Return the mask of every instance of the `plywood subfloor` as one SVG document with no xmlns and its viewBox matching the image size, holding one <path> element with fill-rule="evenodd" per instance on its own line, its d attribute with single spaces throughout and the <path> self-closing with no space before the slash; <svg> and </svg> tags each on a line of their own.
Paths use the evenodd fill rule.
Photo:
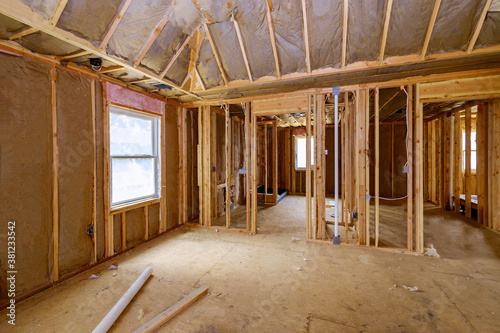
<svg viewBox="0 0 500 333">
<path fill-rule="evenodd" d="M 277 206 L 259 210 L 259 235 L 219 231 L 212 229 L 182 227 L 32 297 L 18 304 L 16 330 L 22 332 L 90 332 L 99 322 L 147 265 L 154 268 L 153 275 L 118 320 L 111 332 L 131 332 L 201 285 L 209 286 L 209 293 L 162 328 L 161 332 L 316 332 L 400 331 L 487 332 L 499 331 L 500 299 L 500 235 L 466 222 L 463 217 L 440 212 L 434 207 L 426 207 L 426 235 L 444 258 L 435 258 L 304 242 L 305 229 L 302 197 L 289 196 Z M 13 331 L 7 324 L 5 310 L 0 313 L 0 332 Z M 391 216 L 399 216 L 404 207 L 388 207 L 393 214 L 382 219 L 388 225 Z M 402 285 L 419 288 L 415 293 L 405 289 Z M 119 270 L 107 270 L 111 264 L 117 265 Z M 91 274 L 101 275 L 99 279 L 89 280 Z M 137 319 L 142 308 L 145 317 Z M 298 237 L 301 241 L 292 241 L 292 237 Z"/>
</svg>

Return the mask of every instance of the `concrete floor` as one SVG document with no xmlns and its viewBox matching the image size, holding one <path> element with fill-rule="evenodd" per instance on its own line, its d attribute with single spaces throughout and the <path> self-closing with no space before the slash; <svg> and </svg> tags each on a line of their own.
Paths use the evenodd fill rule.
<svg viewBox="0 0 500 333">
<path fill-rule="evenodd" d="M 337 246 L 305 242 L 305 198 L 288 196 L 279 205 L 259 210 L 259 234 L 253 235 L 184 226 L 17 304 L 16 331 L 22 332 L 91 332 L 147 265 L 154 268 L 153 275 L 117 321 L 111 332 L 130 332 L 139 327 L 201 285 L 209 287 L 209 293 L 164 326 L 161 332 L 388 332 L 500 332 L 500 235 L 477 227 L 460 216 L 447 213 L 441 214 L 438 208 L 427 206 L 425 212 L 426 243 L 433 243 L 442 259 L 373 250 L 366 250 L 350 246 Z M 393 235 L 400 237 L 393 245 L 404 245 L 405 230 L 396 233 L 398 216 L 404 215 L 404 206 L 383 206 L 381 240 Z M 7 323 L 4 309 L 0 314 L 0 332 L 13 331 Z M 119 270 L 107 270 L 111 264 L 117 265 Z M 89 280 L 91 274 L 101 275 L 99 279 Z M 418 287 L 418 291 L 407 290 L 403 287 Z M 292 241 L 292 237 L 298 237 L 301 241 Z M 142 309 L 144 316 L 138 319 Z"/>
</svg>

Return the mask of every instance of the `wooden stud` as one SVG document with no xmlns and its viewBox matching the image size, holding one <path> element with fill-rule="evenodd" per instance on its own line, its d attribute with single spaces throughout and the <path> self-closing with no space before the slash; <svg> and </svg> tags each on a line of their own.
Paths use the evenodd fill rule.
<svg viewBox="0 0 500 333">
<path fill-rule="evenodd" d="M 423 137 L 423 106 L 420 100 L 420 84 L 416 83 L 415 103 L 416 107 L 415 114 L 415 168 L 414 172 L 415 186 L 414 194 L 415 202 L 415 251 L 418 253 L 423 253 L 424 249 L 424 218 L 423 213 L 424 209 L 423 192 L 422 193 L 423 185 L 423 147 L 422 143 Z"/>
<path fill-rule="evenodd" d="M 154 30 L 150 33 L 146 42 L 142 47 L 139 53 L 134 62 L 134 67 L 138 66 L 144 58 L 151 47 L 165 26 L 168 22 L 168 18 L 174 7 L 175 3 L 170 6 L 169 10 L 165 13 L 161 19 L 155 26 Z"/>
<path fill-rule="evenodd" d="M 379 111 L 379 88 L 375 88 L 375 112 L 374 110 L 375 116 L 374 126 L 375 136 L 375 140 L 374 144 L 375 150 L 375 177 L 374 181 L 375 189 L 375 247 L 379 247 L 379 229 L 380 221 L 379 192 L 379 180 L 380 158 L 380 149 L 379 145 L 380 141 L 379 137 L 380 137 Z M 409 190 L 408 193 L 412 193 Z"/>
<path fill-rule="evenodd" d="M 366 159 L 366 125 L 367 105 L 366 105 L 368 93 L 366 89 L 359 89 L 356 94 L 356 109 L 357 133 L 356 137 L 357 143 L 357 188 L 358 186 L 357 193 L 358 196 L 357 201 L 358 219 L 357 232 L 357 245 L 368 245 L 366 242 L 367 237 L 366 236 L 367 232 L 366 227 L 367 226 L 366 219 Z"/>
<path fill-rule="evenodd" d="M 122 7 L 121 8 L 117 14 L 105 35 L 105 36 L 98 49 L 101 52 L 105 50 L 111 38 L 126 12 L 130 6 L 132 2 L 132 0 L 125 0 Z"/>
<path fill-rule="evenodd" d="M 40 30 L 30 27 L 28 28 L 27 28 L 18 33 L 15 34 L 10 37 L 9 36 L 9 40 L 15 40 L 22 37 L 32 34 L 33 34 L 39 31 Z"/>
<path fill-rule="evenodd" d="M 212 174 L 211 143 L 211 106 L 206 106 L 204 112 L 204 122 L 203 129 L 204 133 L 203 137 L 204 157 L 204 166 L 205 172 L 203 177 L 204 181 L 204 194 L 205 216 L 204 220 L 206 226 L 210 227 L 212 220 L 212 212 L 211 208 L 212 204 L 211 195 Z"/>
<path fill-rule="evenodd" d="M 240 27 L 238 23 L 234 18 L 234 14 L 233 17 L 233 21 L 238 40 L 242 55 L 243 59 L 247 72 L 248 77 L 250 82 L 253 82 L 253 79 L 249 64 L 248 57 L 245 48 L 243 40 L 241 33 Z"/>
<path fill-rule="evenodd" d="M 217 120 L 216 122 L 217 113 L 212 111 L 210 107 L 210 130 L 209 134 L 210 140 L 210 148 L 209 152 L 210 158 L 210 170 L 209 170 L 211 181 L 210 185 L 211 191 L 209 191 L 210 195 L 211 203 L 211 217 L 209 221 L 209 226 L 212 226 L 213 219 L 217 219 L 218 215 L 218 189 L 217 185 L 218 179 L 217 180 L 218 172 L 217 149 Z"/>
<path fill-rule="evenodd" d="M 477 186 L 477 222 L 482 225 L 484 222 L 484 210 L 485 176 L 485 132 L 484 109 L 483 105 L 479 105 L 477 109 L 476 128 L 476 157 L 477 165 L 476 163 Z"/>
<path fill-rule="evenodd" d="M 204 220 L 204 212 L 205 214 L 204 205 L 204 170 L 205 166 L 204 161 L 204 151 L 203 147 L 204 139 L 203 123 L 204 119 L 204 112 L 205 106 L 199 106 L 198 109 L 198 135 L 197 152 L 197 156 L 198 178 L 197 176 L 199 190 L 198 194 L 199 216 L 199 222 L 200 226 L 205 225 Z"/>
<path fill-rule="evenodd" d="M 318 102 L 318 96 L 313 94 L 313 116 L 314 124 L 313 128 L 314 146 L 314 160 L 313 177 L 314 181 L 313 190 L 313 202 L 314 206 L 313 217 L 313 226 L 312 235 L 315 241 L 318 237 L 319 227 L 320 229 L 318 214 L 318 180 L 318 173 L 317 169 L 318 163 L 317 153 L 318 149 L 318 134 L 319 124 L 318 117 L 319 119 Z M 294 153 L 295 151 L 295 143 L 296 141 L 294 137 Z M 295 186 L 295 178 L 294 180 L 294 188 Z M 296 162 L 296 155 L 295 157 L 295 164 Z"/>
<path fill-rule="evenodd" d="M 295 136 L 292 135 L 292 132 L 290 136 L 291 138 L 291 152 L 290 157 L 291 177 L 291 186 L 290 190 L 291 194 L 296 194 L 296 173 L 297 175 L 296 168 L 296 157 Z"/>
<path fill-rule="evenodd" d="M 349 93 L 345 92 L 344 102 L 345 106 L 344 115 L 344 128 L 345 130 L 343 134 L 344 150 L 343 160 L 344 164 L 344 183 L 345 183 L 343 196 L 345 201 L 344 204 L 345 215 L 344 219 L 345 235 L 345 243 L 348 244 L 348 227 L 351 221 L 351 200 L 350 200 L 352 189 L 350 185 L 351 180 L 355 174 L 352 173 L 351 162 L 351 158 L 352 152 L 350 148 L 351 136 L 350 126 L 351 119 L 351 115 L 349 99 Z"/>
<path fill-rule="evenodd" d="M 349 0 L 344 0 L 343 3 L 343 27 L 342 34 L 343 32 L 342 43 L 342 51 L 341 66 L 342 70 L 346 65 L 347 44 L 347 38 L 348 18 L 348 12 Z"/>
<path fill-rule="evenodd" d="M 268 155 L 268 128 L 266 123 L 264 126 L 263 124 L 264 132 L 264 166 L 263 170 L 264 174 L 264 203 L 266 204 L 268 200 L 267 201 L 268 194 L 268 166 L 269 162 Z"/>
<path fill-rule="evenodd" d="M 51 103 L 52 125 L 52 217 L 53 239 L 53 282 L 59 281 L 59 157 L 58 150 L 57 105 L 57 95 L 56 88 L 57 76 L 56 67 L 51 67 Z"/>
<path fill-rule="evenodd" d="M 311 217 L 312 219 L 311 204 L 311 99 L 308 95 L 308 108 L 306 112 L 306 239 L 312 239 L 311 234 L 312 224 Z"/>
<path fill-rule="evenodd" d="M 395 197 L 395 193 L 394 189 L 395 189 L 394 185 L 395 171 L 395 163 L 394 158 L 395 144 L 394 140 L 395 128 L 394 124 L 395 123 L 391 124 L 391 197 L 393 198 Z"/>
<path fill-rule="evenodd" d="M 57 5 L 51 18 L 48 25 L 49 29 L 53 29 L 57 24 L 68 2 L 68 0 L 60 0 Z"/>
<path fill-rule="evenodd" d="M 225 214 L 226 222 L 226 228 L 230 229 L 230 217 L 231 203 L 230 199 L 231 179 L 231 174 L 230 170 L 231 166 L 231 160 L 230 151 L 231 147 L 230 134 L 230 112 L 229 105 L 226 105 L 225 110 L 225 170 L 225 179 L 226 185 L 225 200 L 225 204 L 226 216 Z"/>
<path fill-rule="evenodd" d="M 440 155 L 440 200 L 441 212 L 444 212 L 446 204 L 446 174 L 447 176 L 446 170 L 447 162 L 446 155 L 447 157 L 446 150 L 446 119 L 444 115 L 440 120 L 440 139 L 439 144 L 440 152 L 439 157 Z"/>
<path fill-rule="evenodd" d="M 159 233 L 165 232 L 167 224 L 167 206 L 166 201 L 167 193 L 166 189 L 167 185 L 166 170 L 166 145 L 167 147 L 166 138 L 166 105 L 164 105 L 163 112 L 161 119 L 161 130 L 160 134 L 161 152 L 161 187 L 160 210 L 159 229 Z"/>
<path fill-rule="evenodd" d="M 182 119 L 181 118 L 182 124 L 181 128 L 182 148 L 182 179 L 183 183 L 182 190 L 181 194 L 183 198 L 183 204 L 181 214 L 182 212 L 182 224 L 186 223 L 188 219 L 188 194 L 187 171 L 188 155 L 187 148 L 188 150 L 187 133 L 187 109 L 182 107 L 181 111 Z"/>
<path fill-rule="evenodd" d="M 393 0 L 388 0 L 386 9 L 384 26 L 383 31 L 381 46 L 381 49 L 379 57 L 379 61 L 382 66 L 383 63 L 387 39 L 388 30 L 389 26 L 392 8 L 393 2 Z"/>
<path fill-rule="evenodd" d="M 435 2 L 431 17 L 424 42 L 421 53 L 421 59 L 425 59 L 427 52 L 427 51 L 434 27 L 435 23 L 439 10 L 441 4 L 441 0 L 435 0 Z"/>
<path fill-rule="evenodd" d="M 225 85 L 227 86 L 229 82 L 226 74 L 223 67 L 214 41 L 212 37 L 209 29 L 207 24 L 204 24 L 205 32 L 206 30 L 206 35 L 208 38 L 216 61 Z"/>
<path fill-rule="evenodd" d="M 491 228 L 493 227 L 494 215 L 494 194 L 495 186 L 493 178 L 494 178 L 494 173 L 495 149 L 494 147 L 495 143 L 494 132 L 495 128 L 494 123 L 494 107 L 492 102 L 488 102 L 488 106 L 485 113 L 487 121 L 486 123 L 487 131 L 487 143 L 485 149 L 487 157 L 487 192 L 486 197 L 488 201 L 487 203 L 485 216 L 485 225 Z"/>
<path fill-rule="evenodd" d="M 409 251 L 413 251 L 413 202 L 414 198 L 413 185 L 413 107 L 414 103 L 413 98 L 413 86 L 409 84 L 407 88 L 408 90 L 408 114 L 407 118 L 408 134 L 408 146 L 408 159 L 407 163 L 408 167 L 407 182 L 407 247 Z"/>
<path fill-rule="evenodd" d="M 110 169 L 110 155 L 109 118 L 109 107 L 107 103 L 107 91 L 105 82 L 102 86 L 103 92 L 103 152 L 104 170 L 103 181 L 104 203 L 104 213 L 105 235 L 105 256 L 110 258 L 114 253 L 114 233 L 113 218 L 110 214 L 111 202 L 111 189 L 110 184 L 111 180 Z"/>
<path fill-rule="evenodd" d="M 245 179 L 246 203 L 246 230 L 250 232 L 251 218 L 251 193 L 250 189 L 251 183 L 251 165 L 250 167 L 251 159 L 250 161 L 251 150 L 250 117 L 250 103 L 246 102 L 244 105 L 245 115 L 245 122 L 244 126 L 245 134 L 245 166 L 246 170 Z"/>
<path fill-rule="evenodd" d="M 186 46 L 190 41 L 192 37 L 191 36 L 187 36 L 187 37 L 183 43 L 180 47 L 172 57 L 164 70 L 161 72 L 160 77 L 164 77 L 173 65 L 183 51 Z"/>
<path fill-rule="evenodd" d="M 144 215 L 145 227 L 144 239 L 145 241 L 148 240 L 149 236 L 149 206 L 144 206 L 143 211 Z"/>
<path fill-rule="evenodd" d="M 307 71 L 307 73 L 311 74 L 311 62 L 310 58 L 309 37 L 308 28 L 307 11 L 306 0 L 302 0 L 301 3 L 302 3 L 303 25 L 303 35 L 304 41 L 305 55 L 305 59 Z"/>
<path fill-rule="evenodd" d="M 492 149 L 493 168 L 492 175 L 493 182 L 492 187 L 493 187 L 492 194 L 490 197 L 492 206 L 493 215 L 491 220 L 489 223 L 490 228 L 495 230 L 500 231 L 500 196 L 498 192 L 500 191 L 500 120 L 500 99 L 496 99 L 490 102 L 493 119 L 493 125 L 494 127 L 492 135 L 493 139 L 492 144 L 493 144 Z"/>
<path fill-rule="evenodd" d="M 93 173 L 92 196 L 92 218 L 93 234 L 92 238 L 93 244 L 93 263 L 97 263 L 97 242 L 98 238 L 97 227 L 97 154 L 96 131 L 96 81 L 92 79 L 91 84 L 91 108 L 92 126 L 93 150 L 92 152 L 93 156 Z"/>
<path fill-rule="evenodd" d="M 252 233 L 255 234 L 257 233 L 257 178 L 256 180 L 257 174 L 257 120 L 255 114 L 251 113 L 252 120 L 251 123 L 252 128 L 251 155 L 252 166 L 251 169 L 251 175 L 252 182 L 251 186 L 252 196 L 252 201 L 251 205 L 252 213 Z"/>
<path fill-rule="evenodd" d="M 277 122 L 274 122 L 272 126 L 272 163 L 273 167 L 272 171 L 273 177 L 272 176 L 273 182 L 273 203 L 276 204 L 278 203 L 278 135 Z"/>
<path fill-rule="evenodd" d="M 491 6 L 492 0 L 487 0 L 484 6 L 473 33 L 473 34 L 470 39 L 467 49 L 467 54 L 470 54 L 474 48 L 485 21 L 488 11 Z"/>
<path fill-rule="evenodd" d="M 369 136 L 370 128 L 369 122 L 370 116 L 370 91 L 371 90 L 367 89 L 366 98 L 366 104 L 365 113 L 366 111 L 365 120 L 365 147 L 364 151 L 365 155 L 365 166 L 366 170 L 365 175 L 366 178 L 365 183 L 365 204 L 366 206 L 365 211 L 366 217 L 365 215 L 366 230 L 365 228 L 366 245 L 370 247 L 370 202 L 369 198 L 370 192 L 370 150 L 369 146 L 370 140 L 369 141 L 370 135 Z"/>
<path fill-rule="evenodd" d="M 460 113 L 456 113 L 454 121 L 454 149 L 455 147 L 454 156 L 454 203 L 455 207 L 454 211 L 458 213 L 460 212 L 460 196 L 461 192 L 460 190 L 461 186 L 460 184 L 461 180 L 462 168 L 461 158 L 462 150 L 461 145 L 462 141 L 461 126 L 461 122 Z"/>
<path fill-rule="evenodd" d="M 465 111 L 465 187 L 464 191 L 465 195 L 465 214 L 467 218 L 471 218 L 471 196 L 472 192 L 471 179 L 471 109 L 467 108 Z"/>
<path fill-rule="evenodd" d="M 267 0 L 266 2 L 267 4 L 266 17 L 269 31 L 274 58 L 275 61 L 276 71 L 278 79 L 282 78 L 281 77 L 281 74 L 279 61 L 277 48 L 275 35 L 274 28 L 272 20 L 271 12 L 272 8 L 271 0 Z"/>
<path fill-rule="evenodd" d="M 126 212 L 122 212 L 121 215 L 121 234 L 122 250 L 124 250 L 127 248 L 126 244 L 127 240 L 126 227 Z"/>
</svg>

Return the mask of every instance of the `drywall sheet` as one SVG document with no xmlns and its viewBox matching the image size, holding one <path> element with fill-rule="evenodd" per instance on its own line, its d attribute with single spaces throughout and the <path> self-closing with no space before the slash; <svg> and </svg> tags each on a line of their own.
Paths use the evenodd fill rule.
<svg viewBox="0 0 500 333">
<path fill-rule="evenodd" d="M 134 0 L 131 4 L 121 21 L 109 42 L 108 49 L 108 53 L 115 55 L 124 59 L 132 64 L 134 59 L 139 53 L 141 49 L 146 42 L 150 34 L 168 11 L 173 4 L 172 1 L 164 0 Z"/>
<path fill-rule="evenodd" d="M 105 257 L 105 253 L 104 208 L 104 186 L 103 182 L 104 178 L 104 153 L 103 146 L 104 148 L 103 108 L 103 98 L 102 83 L 98 81 L 95 81 L 96 87 L 96 113 L 95 128 L 96 156 L 96 210 L 97 226 L 96 230 L 97 234 L 97 259 L 99 260 Z"/>
<path fill-rule="evenodd" d="M 159 35 L 144 59 L 141 64 L 149 68 L 158 74 L 164 70 L 172 57 L 189 35 L 191 36 L 204 19 L 202 15 L 191 0 L 177 0 L 173 10 L 169 16 L 169 20 Z"/>
<path fill-rule="evenodd" d="M 465 50 L 468 44 L 470 37 L 483 8 L 486 0 L 469 0 L 467 1 L 457 0 L 442 1 L 436 20 L 427 53 L 432 54 Z"/>
<path fill-rule="evenodd" d="M 234 26 L 234 22 L 229 21 L 218 23 L 208 26 L 216 48 L 221 60 L 222 66 L 226 73 L 229 81 L 241 79 L 248 79 L 248 75 L 246 69 L 242 53 Z"/>
<path fill-rule="evenodd" d="M 167 73 L 166 77 L 175 83 L 180 86 L 188 74 L 190 57 L 191 50 L 190 47 L 185 47 L 177 59 Z"/>
<path fill-rule="evenodd" d="M 434 0 L 409 0 L 405 1 L 394 1 L 392 7 L 385 52 L 385 57 L 394 56 L 399 56 L 415 54 L 420 54 L 423 45 L 434 5 Z"/>
<path fill-rule="evenodd" d="M 343 0 L 306 0 L 309 34 L 311 65 L 313 70 L 326 67 L 333 67 L 337 68 L 341 66 L 342 48 L 343 7 Z"/>
<path fill-rule="evenodd" d="M 0 14 L 0 38 L 3 39 L 7 39 L 16 33 L 20 32 L 25 29 L 29 27 L 25 25 L 6 16 Z"/>
<path fill-rule="evenodd" d="M 51 93 L 50 66 L 37 61 L 0 53 L 0 126 L 0 217 L 2 221 L 0 231 L 3 241 L 0 250 L 0 299 L 7 299 L 7 249 L 8 221 L 16 221 L 16 269 L 18 273 L 16 280 L 16 290 L 18 297 L 50 283 L 53 265 L 52 214 L 52 158 Z"/>
<path fill-rule="evenodd" d="M 122 6 L 123 0 L 91 1 L 69 0 L 57 24 L 57 27 L 71 32 L 77 36 L 85 39 L 91 42 L 97 48 L 100 44 L 113 21 Z"/>
<path fill-rule="evenodd" d="M 306 72 L 305 52 L 305 48 L 303 32 L 303 19 L 302 6 L 300 1 L 284 0 L 279 3 L 276 1 L 273 5 L 272 17 L 275 33 L 281 72 L 284 74 L 288 74 L 296 72 Z"/>
<path fill-rule="evenodd" d="M 207 89 L 210 88 L 223 85 L 224 83 L 217 64 L 215 59 L 213 53 L 210 43 L 206 37 L 202 42 L 199 53 L 199 57 L 196 64 L 198 71 Z"/>
<path fill-rule="evenodd" d="M 127 247 L 131 247 L 143 241 L 145 233 L 145 223 L 144 208 L 139 208 L 126 212 L 126 231 Z"/>
<path fill-rule="evenodd" d="M 18 39 L 17 42 L 21 45 L 32 51 L 42 54 L 58 56 L 66 55 L 74 53 L 81 50 L 79 48 L 56 38 L 44 33 L 39 32 L 37 33 L 31 34 Z"/>
<path fill-rule="evenodd" d="M 59 0 L 21 0 L 22 2 L 28 6 L 35 12 L 36 12 L 41 15 L 46 19 L 51 19 L 56 8 L 59 2 Z"/>
<path fill-rule="evenodd" d="M 57 102 L 57 120 L 59 163 L 59 247 L 60 251 L 59 262 L 59 270 L 61 277 L 83 266 L 90 264 L 93 253 L 92 239 L 87 234 L 87 226 L 92 223 L 93 178 L 94 163 L 93 159 L 94 149 L 94 140 L 92 130 L 91 103 L 91 79 L 65 70 L 58 69 L 56 82 Z"/>
<path fill-rule="evenodd" d="M 248 58 L 253 78 L 257 79 L 264 76 L 276 76 L 276 71 L 275 64 L 266 16 L 266 4 L 265 0 L 258 0 L 252 1 L 238 0 L 233 2 L 234 18 L 239 24 L 241 32 Z"/>
<path fill-rule="evenodd" d="M 165 155 L 166 163 L 166 170 L 162 170 L 166 175 L 166 200 L 167 212 L 166 221 L 167 229 L 171 228 L 177 225 L 179 220 L 179 199 L 180 195 L 179 186 L 179 160 L 178 115 L 179 109 L 175 106 L 166 103 L 166 129 L 165 127 L 166 149 Z"/>
<path fill-rule="evenodd" d="M 487 15 L 486 19 L 484 23 L 483 27 L 476 44 L 476 48 L 482 48 L 496 45 L 500 44 L 500 11 L 490 11 Z"/>
<path fill-rule="evenodd" d="M 157 204 L 151 205 L 149 206 L 148 211 L 148 231 L 149 237 L 156 236 L 159 232 L 160 209 L 160 205 L 158 202 Z"/>
<path fill-rule="evenodd" d="M 159 115 L 163 114 L 163 102 L 157 99 L 151 98 L 142 94 L 121 87 L 110 83 L 106 81 L 106 96 L 107 102 L 111 102 L 127 106 L 141 110 L 147 111 L 159 114 Z"/>
<path fill-rule="evenodd" d="M 383 28 L 387 3 L 386 0 L 364 0 L 362 1 L 349 1 L 349 8 L 348 17 L 347 48 L 346 63 L 349 64 L 361 61 L 374 61 L 379 58 Z"/>
</svg>

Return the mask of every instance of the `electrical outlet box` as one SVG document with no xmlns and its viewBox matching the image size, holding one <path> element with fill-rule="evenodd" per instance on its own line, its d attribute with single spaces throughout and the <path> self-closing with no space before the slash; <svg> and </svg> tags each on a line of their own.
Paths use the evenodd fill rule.
<svg viewBox="0 0 500 333">
<path fill-rule="evenodd" d="M 352 218 L 355 219 L 359 218 L 358 217 L 358 216 L 357 212 L 353 212 L 352 214 Z"/>
</svg>

